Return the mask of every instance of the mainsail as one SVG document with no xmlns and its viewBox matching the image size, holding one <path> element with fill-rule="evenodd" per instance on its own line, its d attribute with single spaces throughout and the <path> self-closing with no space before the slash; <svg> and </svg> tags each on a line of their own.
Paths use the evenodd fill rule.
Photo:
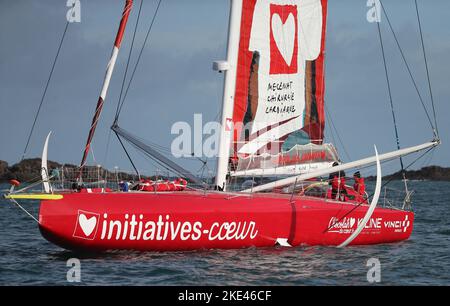
<svg viewBox="0 0 450 306">
<path fill-rule="evenodd" d="M 233 124 L 232 136 L 221 135 L 221 142 L 227 141 L 230 146 L 226 161 L 221 151 L 219 156 L 218 177 L 222 177 L 225 162 L 231 175 L 243 175 L 247 172 L 253 174 L 296 174 L 298 169 L 291 167 L 306 159 L 302 154 L 309 154 L 314 161 L 325 162 L 327 168 L 337 157 L 331 145 L 323 146 L 324 116 L 324 60 L 327 5 L 327 0 L 248 0 L 232 2 L 234 6 L 242 5 L 238 22 L 236 16 L 230 18 L 230 33 L 233 29 L 233 23 L 239 23 L 239 35 L 238 43 L 233 41 L 233 32 L 229 36 L 228 64 L 231 68 L 227 77 L 236 79 L 232 99 L 232 109 L 227 105 L 230 94 L 224 91 L 224 113 L 221 120 L 226 130 Z M 290 171 L 274 170 L 284 167 L 290 167 Z M 232 14 L 238 10 L 232 7 Z M 236 57 L 229 53 L 237 52 Z M 219 178 L 216 183 L 222 186 Z M 260 159 L 264 159 L 264 168 Z M 257 161 L 252 165 L 251 160 Z M 233 42 L 237 50 L 233 49 Z"/>
</svg>

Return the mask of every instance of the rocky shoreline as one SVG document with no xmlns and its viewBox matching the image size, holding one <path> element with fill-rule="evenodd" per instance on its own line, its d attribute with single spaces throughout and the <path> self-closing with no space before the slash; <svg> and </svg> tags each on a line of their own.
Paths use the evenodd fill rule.
<svg viewBox="0 0 450 306">
<path fill-rule="evenodd" d="M 432 181 L 450 181 L 450 168 L 446 167 L 434 166 L 427 166 L 422 168 L 419 170 L 406 170 L 406 176 L 408 180 L 417 180 L 421 181 L 425 180 Z M 401 171 L 398 171 L 394 173 L 383 177 L 383 180 L 403 180 L 403 175 Z M 375 180 L 375 176 L 367 177 L 367 180 Z"/>
<path fill-rule="evenodd" d="M 5 183 L 12 179 L 16 179 L 22 182 L 32 181 L 40 178 L 41 158 L 34 158 L 32 159 L 26 159 L 9 167 L 7 162 L 0 160 L 0 183 Z M 421 168 L 420 170 L 411 170 L 405 172 L 408 179 L 415 180 L 450 181 L 450 167 L 430 166 Z M 119 174 L 120 178 L 124 180 L 132 180 L 132 175 L 122 172 L 114 173 L 102 168 L 100 168 L 104 176 L 112 178 Z M 402 174 L 400 170 L 398 172 L 382 177 L 386 180 L 402 180 Z M 52 161 L 48 161 L 48 166 L 50 174 L 53 169 L 61 168 L 63 165 L 57 162 Z M 71 164 L 64 164 L 65 169 L 76 169 L 78 166 Z M 86 171 L 98 171 L 97 167 L 91 166 L 86 167 Z M 371 176 L 372 177 L 367 177 L 367 180 L 372 180 L 376 178 Z"/>
<path fill-rule="evenodd" d="M 9 166 L 7 162 L 0 160 L 0 183 L 5 183 L 12 179 L 15 179 L 21 182 L 28 182 L 40 179 L 41 175 L 41 158 L 34 158 L 32 159 L 25 159 L 22 161 L 11 166 Z M 133 180 L 134 176 L 128 173 L 120 172 L 115 173 L 102 168 L 99 169 L 94 166 L 85 166 L 83 173 L 96 173 L 100 171 L 102 178 L 105 178 L 109 180 L 114 179 L 118 176 L 122 180 Z M 48 161 L 48 168 L 50 175 L 54 169 L 60 169 L 64 166 L 65 179 L 69 180 L 75 180 L 77 172 L 78 165 L 68 164 L 62 164 L 52 161 Z"/>
</svg>

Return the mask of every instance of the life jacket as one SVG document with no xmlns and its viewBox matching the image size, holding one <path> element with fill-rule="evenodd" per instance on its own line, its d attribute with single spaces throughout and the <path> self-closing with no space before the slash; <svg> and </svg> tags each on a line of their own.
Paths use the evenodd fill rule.
<svg viewBox="0 0 450 306">
<path fill-rule="evenodd" d="M 138 186 L 137 190 L 141 191 L 154 192 L 179 191 L 185 190 L 187 185 L 187 181 L 181 178 L 179 178 L 172 181 L 167 181 L 169 180 L 155 182 L 150 180 L 141 180 Z"/>
<path fill-rule="evenodd" d="M 163 181 L 165 182 L 160 182 L 156 183 L 156 190 L 159 192 L 169 191 L 169 187 L 167 183 L 167 181 Z"/>
<path fill-rule="evenodd" d="M 333 191 L 334 190 L 335 190 L 339 189 L 340 183 L 339 177 L 338 176 L 334 176 L 332 179 L 331 183 Z"/>
<path fill-rule="evenodd" d="M 187 185 L 187 181 L 181 178 L 179 178 L 174 181 L 175 189 L 176 191 L 180 191 L 185 190 L 185 189 Z"/>
<path fill-rule="evenodd" d="M 345 188 L 345 185 L 346 181 L 344 176 L 343 178 L 343 176 L 339 178 L 338 176 L 334 176 L 331 183 L 333 189 Z"/>
<path fill-rule="evenodd" d="M 109 192 L 113 191 L 109 188 L 81 188 L 79 192 L 82 193 L 101 193 Z"/>
<path fill-rule="evenodd" d="M 168 191 L 174 191 L 176 190 L 176 186 L 175 186 L 174 182 L 172 182 L 166 181 L 166 184 L 168 188 Z"/>
<path fill-rule="evenodd" d="M 340 200 L 347 201 L 348 199 L 346 195 L 347 193 L 346 184 L 345 186 L 346 182 L 345 176 L 340 176 L 342 177 L 336 176 L 334 176 L 331 182 L 332 190 L 333 191 L 337 192 L 339 189 L 339 198 Z M 334 197 L 333 196 L 331 191 L 330 198 Z"/>
<path fill-rule="evenodd" d="M 346 180 L 344 176 L 341 176 L 340 179 L 340 188 L 343 189 L 345 188 Z"/>
<path fill-rule="evenodd" d="M 141 184 L 140 185 L 140 190 L 143 191 L 154 191 L 154 182 L 150 180 L 143 180 Z"/>
</svg>

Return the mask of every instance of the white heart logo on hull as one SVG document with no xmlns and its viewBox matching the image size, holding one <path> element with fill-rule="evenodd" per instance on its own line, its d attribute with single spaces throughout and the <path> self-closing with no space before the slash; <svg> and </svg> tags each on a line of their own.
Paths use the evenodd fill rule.
<svg viewBox="0 0 450 306">
<path fill-rule="evenodd" d="M 89 237 L 92 233 L 96 226 L 97 222 L 97 218 L 94 216 L 88 219 L 85 214 L 80 214 L 79 217 L 78 221 L 81 228 L 86 237 Z"/>
<path fill-rule="evenodd" d="M 283 25 L 281 18 L 278 14 L 274 14 L 272 18 L 272 31 L 275 42 L 280 53 L 284 59 L 287 65 L 290 66 L 292 61 L 294 50 L 295 36 L 295 32 L 296 28 L 294 15 L 291 12 Z"/>
<path fill-rule="evenodd" d="M 354 228 L 353 227 L 355 223 L 355 218 L 350 218 L 350 228 Z"/>
</svg>

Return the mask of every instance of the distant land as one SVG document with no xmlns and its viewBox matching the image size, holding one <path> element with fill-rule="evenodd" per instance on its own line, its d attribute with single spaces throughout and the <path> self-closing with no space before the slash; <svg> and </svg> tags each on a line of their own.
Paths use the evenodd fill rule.
<svg viewBox="0 0 450 306">
<path fill-rule="evenodd" d="M 33 158 L 31 159 L 25 159 L 22 161 L 11 166 L 9 166 L 7 162 L 0 160 L 0 183 L 5 183 L 12 179 L 15 179 L 21 182 L 28 182 L 40 179 L 41 175 L 41 158 Z M 102 168 L 99 169 L 95 166 L 86 166 L 83 172 L 89 172 L 95 176 L 98 170 L 100 170 L 102 174 L 102 178 L 106 178 L 109 180 L 114 180 L 117 174 L 121 180 L 132 180 L 133 176 L 128 173 L 121 172 L 115 173 Z M 76 179 L 78 165 L 64 164 L 65 179 L 72 180 Z M 47 166 L 51 176 L 53 169 L 59 169 L 64 165 L 53 161 L 48 161 Z"/>
<path fill-rule="evenodd" d="M 7 182 L 12 179 L 16 179 L 22 182 L 26 182 L 40 178 L 41 158 L 34 158 L 32 159 L 26 159 L 9 167 L 7 162 L 0 160 L 0 183 Z M 412 170 L 406 171 L 407 178 L 411 180 L 425 180 L 446 181 L 450 181 L 450 167 L 430 166 L 421 168 L 420 170 Z M 402 179 L 402 175 L 400 171 L 383 177 L 385 179 L 400 180 Z M 56 168 L 61 168 L 62 164 L 52 161 L 48 161 L 49 172 Z M 120 179 L 127 180 L 132 179 L 130 174 L 119 172 Z M 114 178 L 116 174 L 101 168 L 101 171 L 105 172 L 109 178 Z M 75 169 L 79 166 L 68 164 L 63 164 L 66 169 L 70 168 Z M 97 171 L 96 166 L 90 166 L 85 169 L 91 171 Z M 367 180 L 375 179 L 372 175 L 371 177 L 367 177 Z"/>
<path fill-rule="evenodd" d="M 431 166 L 427 166 L 422 168 L 419 170 L 407 170 L 406 175 L 407 179 L 412 180 L 422 180 L 445 181 L 450 181 L 450 167 Z M 402 180 L 403 176 L 401 170 L 392 174 L 383 177 L 384 180 Z M 373 180 L 375 179 L 374 175 L 367 178 L 369 180 Z"/>
</svg>

